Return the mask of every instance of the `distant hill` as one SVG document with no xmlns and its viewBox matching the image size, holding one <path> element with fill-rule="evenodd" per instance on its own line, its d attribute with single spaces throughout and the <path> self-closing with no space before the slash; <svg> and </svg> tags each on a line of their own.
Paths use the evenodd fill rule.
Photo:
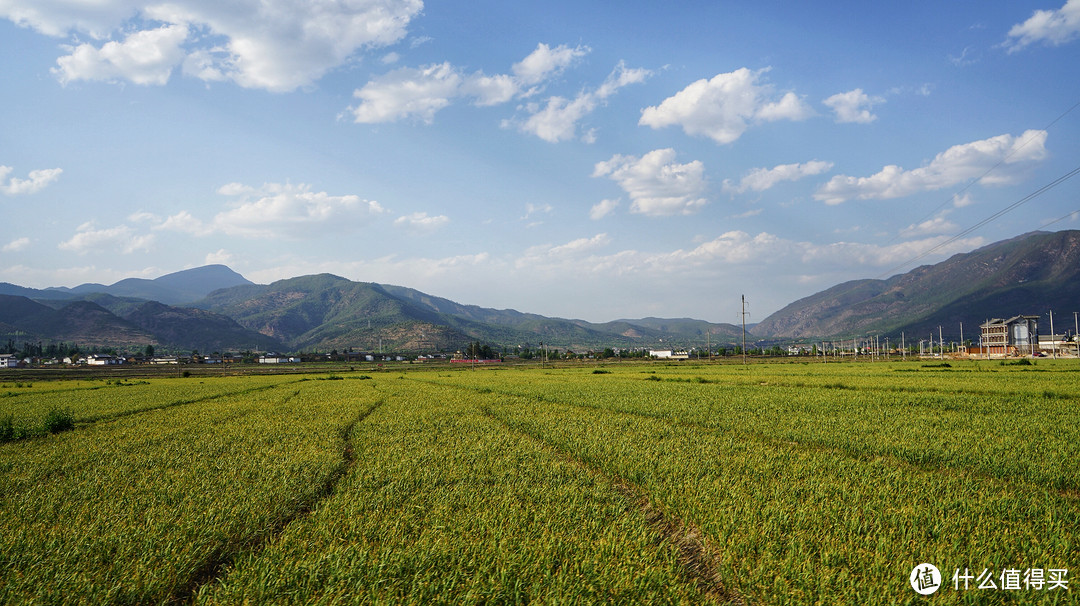
<svg viewBox="0 0 1080 606">
<path fill-rule="evenodd" d="M 554 318 L 511 310 L 501 310 L 461 304 L 405 287 L 356 282 L 328 274 L 282 280 L 267 286 L 250 285 L 217 291 L 194 305 L 234 318 L 245 327 L 279 339 L 292 349 L 343 349 L 348 347 L 370 350 L 380 347 L 407 350 L 459 348 L 474 340 L 506 347 L 522 346 L 534 348 L 543 343 L 548 346 L 580 351 L 593 348 L 655 346 L 672 339 L 679 346 L 704 345 L 710 325 L 714 344 L 730 338 L 733 327 L 691 320 L 672 320 L 662 327 L 648 321 L 623 320 L 604 324 Z"/>
<path fill-rule="evenodd" d="M 96 293 L 112 295 L 118 297 L 132 297 L 174 305 L 190 303 L 201 299 L 215 290 L 253 283 L 224 265 L 209 265 L 168 274 L 155 279 L 129 278 L 108 286 L 94 283 L 84 284 L 73 288 L 57 287 L 40 290 L 27 288 L 7 283 L 0 283 L 0 294 L 15 295 L 36 299 L 68 299 Z"/>
<path fill-rule="evenodd" d="M 923 335 L 942 327 L 945 335 L 958 339 L 960 322 L 965 325 L 965 338 L 978 339 L 978 325 L 990 318 L 1005 318 L 1020 314 L 1042 315 L 1045 321 L 1049 308 L 1065 313 L 1075 310 L 1080 299 L 1080 231 L 1034 232 L 986 246 L 969 253 L 959 254 L 935 265 L 919 267 L 907 273 L 882 280 L 859 280 L 843 283 L 792 303 L 756 325 L 752 332 L 759 337 L 787 338 L 834 337 L 874 334 Z M 1049 332 L 1049 323 L 1044 323 L 1039 332 Z M 1057 326 L 1059 333 L 1066 327 Z"/>
<path fill-rule="evenodd" d="M 302 276 L 263 285 L 255 284 L 221 265 L 181 271 L 153 280 L 129 279 L 109 286 L 84 285 L 74 289 L 31 289 L 0 283 L 0 342 L 50 341 L 135 348 L 151 344 L 174 350 L 242 350 L 323 351 L 352 349 L 375 351 L 457 350 L 474 340 L 501 348 L 546 346 L 577 351 L 616 347 L 683 348 L 740 343 L 741 327 L 686 318 L 623 319 L 599 323 L 462 304 L 406 287 L 353 281 L 329 274 Z M 784 340 L 876 335 L 924 335 L 942 326 L 944 334 L 955 339 L 963 321 L 966 337 L 977 338 L 977 325 L 989 318 L 1028 314 L 1044 315 L 1050 307 L 1063 313 L 1074 311 L 1080 296 L 1080 230 L 1049 233 L 1033 232 L 883 280 L 864 279 L 840 284 L 790 304 L 747 330 L 754 340 Z"/>
<path fill-rule="evenodd" d="M 20 296 L 0 295 L 0 341 L 6 342 L 11 339 L 17 342 L 63 342 L 89 346 L 128 347 L 141 348 L 148 344 L 159 345 L 159 341 L 151 334 L 133 323 L 118 317 L 98 304 L 88 301 L 75 301 L 66 304 L 57 309 Z"/>
</svg>

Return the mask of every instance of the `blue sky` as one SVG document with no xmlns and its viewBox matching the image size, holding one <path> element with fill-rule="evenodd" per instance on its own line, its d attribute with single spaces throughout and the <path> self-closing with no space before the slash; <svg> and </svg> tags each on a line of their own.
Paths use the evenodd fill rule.
<svg viewBox="0 0 1080 606">
<path fill-rule="evenodd" d="M 740 295 L 747 295 L 753 322 L 795 300 L 849 279 L 883 277 L 1032 230 L 1080 229 L 1080 179 L 1067 181 L 1001 218 L 966 234 L 967 229 L 1080 166 L 1080 91 L 1080 1 L 855 3 L 754 2 L 438 2 L 375 0 L 171 0 L 0 0 L 0 280 L 38 288 L 154 276 L 210 263 L 224 263 L 258 283 L 325 271 L 356 280 L 405 285 L 464 303 L 599 321 L 652 315 L 737 322 Z"/>
</svg>

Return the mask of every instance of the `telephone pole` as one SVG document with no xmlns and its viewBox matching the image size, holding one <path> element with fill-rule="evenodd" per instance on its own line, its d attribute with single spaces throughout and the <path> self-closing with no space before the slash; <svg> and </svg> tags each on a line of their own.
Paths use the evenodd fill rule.
<svg viewBox="0 0 1080 606">
<path fill-rule="evenodd" d="M 1049 311 L 1050 324 L 1051 332 L 1051 343 L 1053 355 L 1053 358 L 1056 359 L 1056 343 L 1053 325 L 1053 317 L 1052 308 Z"/>
<path fill-rule="evenodd" d="M 745 295 L 741 295 L 742 309 L 740 313 L 742 324 L 742 354 L 744 366 L 747 364 L 746 356 L 746 337 L 745 318 L 748 312 L 746 312 L 746 306 Z"/>
</svg>

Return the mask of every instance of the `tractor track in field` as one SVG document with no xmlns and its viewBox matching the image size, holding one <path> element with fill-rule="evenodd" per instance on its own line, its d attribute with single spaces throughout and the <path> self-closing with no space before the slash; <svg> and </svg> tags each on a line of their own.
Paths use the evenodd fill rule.
<svg viewBox="0 0 1080 606">
<path fill-rule="evenodd" d="M 489 407 L 481 405 L 480 409 L 483 414 L 510 432 L 524 437 L 546 451 L 598 478 L 608 484 L 637 511 L 642 514 L 661 540 L 672 545 L 679 553 L 679 561 L 687 578 L 694 583 L 713 603 L 743 606 L 750 603 L 746 596 L 726 583 L 719 569 L 720 555 L 708 541 L 704 532 L 694 525 L 667 511 L 653 502 L 645 490 L 624 478 L 612 474 L 592 465 L 542 438 L 509 424 L 493 412 Z"/>
<path fill-rule="evenodd" d="M 341 431 L 344 444 L 342 455 L 342 463 L 327 476 L 316 491 L 306 498 L 298 500 L 295 507 L 276 521 L 267 531 L 226 544 L 198 568 L 186 583 L 178 585 L 167 599 L 166 604 L 189 604 L 194 602 L 200 590 L 223 577 L 241 556 L 260 552 L 280 536 L 290 524 L 311 514 L 318 505 L 333 495 L 340 481 L 355 465 L 355 456 L 352 441 L 353 429 L 384 404 L 385 400 L 380 399 L 371 405 L 362 412 Z"/>
</svg>

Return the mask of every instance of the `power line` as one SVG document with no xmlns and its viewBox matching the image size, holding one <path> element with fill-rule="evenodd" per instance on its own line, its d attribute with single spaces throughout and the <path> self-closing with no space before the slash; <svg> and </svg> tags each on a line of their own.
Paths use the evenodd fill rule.
<svg viewBox="0 0 1080 606">
<path fill-rule="evenodd" d="M 1024 139 L 1020 145 L 1016 147 L 999 161 L 976 178 L 974 178 L 927 214 L 915 222 L 914 225 L 919 225 L 931 217 L 977 183 L 981 181 L 994 171 L 1004 164 L 1027 145 L 1036 138 L 1037 134 L 1034 134 Z M 1080 107 L 1080 101 L 1078 101 L 1037 132 L 1043 132 L 1047 131 L 1066 116 L 1078 107 Z M 890 244 L 900 238 L 900 232 L 885 244 Z"/>
<path fill-rule="evenodd" d="M 896 271 L 931 254 L 940 249 L 954 242 L 1026 203 L 1038 197 L 1057 186 L 1080 173 L 1080 165 L 1067 173 L 994 214 L 918 255 L 899 264 L 879 275 L 878 279 L 890 276 Z"/>
</svg>

